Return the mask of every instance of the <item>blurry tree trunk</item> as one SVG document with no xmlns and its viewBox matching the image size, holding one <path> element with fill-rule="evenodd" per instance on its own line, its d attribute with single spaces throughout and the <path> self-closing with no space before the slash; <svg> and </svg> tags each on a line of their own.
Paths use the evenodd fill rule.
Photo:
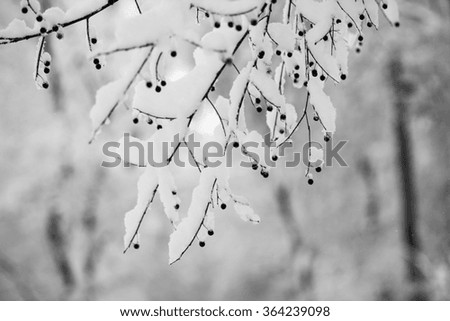
<svg viewBox="0 0 450 321">
<path fill-rule="evenodd" d="M 72 290 L 75 284 L 75 277 L 73 272 L 71 263 L 68 256 L 67 242 L 63 225 L 61 213 L 55 208 L 51 208 L 48 216 L 47 223 L 47 237 L 49 242 L 54 260 L 64 285 L 67 290 Z"/>
<path fill-rule="evenodd" d="M 420 266 L 419 257 L 421 248 L 420 243 L 418 224 L 418 212 L 416 190 L 414 175 L 414 159 L 410 135 L 408 127 L 408 101 L 411 95 L 412 90 L 412 86 L 405 78 L 400 52 L 394 52 L 389 63 L 389 77 L 394 93 L 394 134 L 396 139 L 397 153 L 397 164 L 399 180 L 399 185 L 402 204 L 402 218 L 401 222 L 402 226 L 402 239 L 405 250 L 406 266 L 406 275 L 412 291 L 409 299 L 422 300 L 427 298 L 425 287 L 425 278 Z"/>
<path fill-rule="evenodd" d="M 368 221 L 368 228 L 374 228 L 378 227 L 379 223 L 379 191 L 378 187 L 376 183 L 376 175 L 375 170 L 370 159 L 366 154 L 359 159 L 358 163 L 358 167 L 364 182 L 365 187 L 367 195 L 366 212 L 366 217 Z"/>
<path fill-rule="evenodd" d="M 71 180 L 74 170 L 74 166 L 70 156 L 70 135 L 71 131 L 70 124 L 67 113 L 64 107 L 64 93 L 61 84 L 61 78 L 59 68 L 52 68 L 50 91 L 53 102 L 53 109 L 59 116 L 62 125 L 60 133 L 59 146 L 60 163 L 52 191 L 52 197 L 50 201 L 47 222 L 47 236 L 54 261 L 65 289 L 63 298 L 67 298 L 74 288 L 76 281 L 72 265 L 70 261 L 68 248 L 70 243 L 67 239 L 65 216 L 62 209 L 60 196 L 67 186 L 67 182 Z M 54 37 L 48 36 L 46 44 L 46 50 L 50 55 L 54 56 Z M 43 10 L 51 7 L 51 0 L 40 0 Z"/>
<path fill-rule="evenodd" d="M 105 172 L 103 168 L 99 167 L 96 171 L 93 183 L 88 191 L 86 205 L 83 215 L 82 225 L 83 225 L 87 243 L 87 251 L 83 269 L 85 286 L 84 288 L 83 299 L 91 300 L 95 300 L 96 296 L 96 275 L 99 258 L 103 248 L 103 243 L 98 234 L 98 205 L 101 193 L 101 188 L 105 179 Z"/>
<path fill-rule="evenodd" d="M 314 251 L 305 245 L 302 238 L 300 227 L 295 217 L 294 211 L 292 209 L 291 193 L 285 185 L 280 185 L 277 189 L 276 196 L 280 211 L 281 218 L 286 230 L 290 245 L 290 262 L 288 263 L 292 270 L 294 281 L 291 285 L 288 295 L 288 299 L 312 299 L 314 287 L 314 271 L 313 267 L 314 263 Z"/>
<path fill-rule="evenodd" d="M 0 251 L 0 272 L 6 275 L 8 280 L 15 288 L 20 298 L 27 301 L 36 300 L 36 297 L 33 290 L 29 284 L 28 280 L 25 279 L 23 275 L 13 263 Z"/>
</svg>

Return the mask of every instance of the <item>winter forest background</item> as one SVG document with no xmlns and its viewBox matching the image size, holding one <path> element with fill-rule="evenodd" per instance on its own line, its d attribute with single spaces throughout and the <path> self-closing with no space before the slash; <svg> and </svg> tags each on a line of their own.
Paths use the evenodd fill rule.
<svg viewBox="0 0 450 321">
<path fill-rule="evenodd" d="M 351 53 L 349 80 L 329 92 L 338 111 L 336 140 L 349 140 L 342 153 L 349 166 L 327 168 L 312 187 L 305 183 L 304 170 L 277 168 L 267 180 L 247 169 L 236 167 L 230 182 L 237 193 L 246 196 L 262 219 L 261 224 L 255 226 L 243 223 L 228 209 L 219 215 L 216 233 L 204 249 L 194 245 L 184 259 L 172 266 L 167 265 L 167 245 L 171 228 L 158 201 L 143 226 L 140 250 L 123 254 L 123 215 L 135 204 L 138 169 L 102 169 L 101 147 L 104 141 L 117 138 L 122 130 L 138 135 L 142 128 L 131 123 L 128 114 L 120 113 L 94 144 L 88 145 L 91 133 L 89 111 L 94 102 L 96 89 L 112 79 L 125 56 L 118 56 L 99 72 L 87 59 L 83 25 L 67 29 L 63 42 L 49 42 L 53 57 L 50 91 L 37 91 L 32 76 L 35 60 L 35 41 L 0 47 L 0 300 L 359 300 L 450 299 L 450 133 L 450 93 L 447 86 L 450 81 L 450 0 L 402 0 L 400 4 L 401 28 L 391 28 L 384 20 L 379 32 L 370 32 L 360 54 Z M 119 15 L 135 13 L 134 1 L 119 4 L 96 17 L 97 30 L 106 41 L 114 36 L 111 24 Z M 2 0 L 0 7 L 0 26 L 4 27 L 19 14 L 18 0 Z M 193 188 L 190 170 L 182 170 L 183 185 L 179 185 L 181 198 L 188 198 Z M 259 113 L 248 113 L 246 122 L 257 125 Z M 66 6 L 71 1 L 47 0 L 51 4 Z M 405 237 L 408 227 L 417 229 L 412 238 Z M 296 134 L 297 138 L 305 135 L 304 129 Z"/>
</svg>

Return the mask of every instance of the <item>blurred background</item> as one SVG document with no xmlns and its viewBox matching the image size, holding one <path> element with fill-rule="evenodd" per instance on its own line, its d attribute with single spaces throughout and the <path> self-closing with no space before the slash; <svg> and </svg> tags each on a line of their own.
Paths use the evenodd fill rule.
<svg viewBox="0 0 450 321">
<path fill-rule="evenodd" d="M 349 79 L 342 84 L 327 89 L 338 111 L 336 140 L 349 140 L 342 153 L 349 167 L 332 166 L 316 177 L 314 186 L 309 186 L 304 177 L 304 168 L 276 168 L 267 181 L 251 170 L 236 167 L 230 183 L 236 193 L 247 197 L 263 221 L 258 226 L 244 223 L 229 209 L 217 214 L 215 235 L 203 249 L 194 245 L 181 261 L 172 266 L 168 265 L 168 244 L 171 227 L 159 202 L 155 203 L 141 230 L 141 249 L 123 254 L 123 214 L 135 206 L 140 169 L 101 169 L 103 141 L 117 139 L 126 131 L 145 138 L 145 125 L 132 125 L 129 114 L 123 107 L 115 114 L 114 123 L 103 131 L 98 141 L 88 146 L 91 130 L 89 114 L 97 88 L 116 77 L 126 56 L 117 56 L 98 72 L 87 58 L 88 50 L 83 26 L 74 26 L 67 30 L 63 41 L 50 40 L 46 47 L 53 55 L 50 91 L 36 90 L 32 75 L 35 66 L 36 40 L 0 47 L 0 300 L 411 300 L 450 300 L 450 118 L 450 0 L 400 0 L 402 28 L 394 28 L 384 22 L 378 32 L 369 30 L 361 54 L 352 53 Z M 135 9 L 131 2 L 92 19 L 102 40 L 112 39 L 114 30 L 111 20 Z M 195 169 L 179 171 L 178 182 L 182 199 L 188 201 L 195 182 Z M 4 27 L 21 12 L 17 1 L 5 0 L 0 6 L 0 26 Z M 264 117 L 248 107 L 247 120 L 250 125 L 263 131 Z M 306 132 L 300 130 L 295 139 L 301 146 L 306 140 Z M 301 108 L 302 95 L 288 98 Z M 71 2 L 55 1 L 49 4 L 65 6 Z M 320 131 L 316 127 L 315 134 L 320 139 Z"/>
</svg>

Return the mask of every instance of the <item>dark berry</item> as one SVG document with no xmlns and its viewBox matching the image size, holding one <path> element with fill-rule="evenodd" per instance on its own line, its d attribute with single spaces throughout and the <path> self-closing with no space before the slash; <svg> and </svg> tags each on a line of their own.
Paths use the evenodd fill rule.
<svg viewBox="0 0 450 321">
<path fill-rule="evenodd" d="M 214 231 L 212 230 L 208 230 L 208 234 L 209 236 L 213 236 L 214 235 Z"/>
<path fill-rule="evenodd" d="M 146 83 L 146 87 L 148 88 L 152 88 L 153 85 L 151 81 L 147 81 Z"/>
<path fill-rule="evenodd" d="M 276 50 L 276 55 L 281 56 L 282 52 L 280 50 Z"/>
<path fill-rule="evenodd" d="M 365 15 L 364 14 L 360 14 L 359 18 L 360 20 L 364 20 L 365 19 Z"/>
<path fill-rule="evenodd" d="M 310 67 L 314 66 L 314 62 L 312 61 L 310 61 L 309 64 Z"/>
<path fill-rule="evenodd" d="M 96 45 L 98 41 L 97 38 L 92 38 L 91 41 L 91 43 L 95 45 L 95 43 Z"/>
<path fill-rule="evenodd" d="M 58 25 L 54 25 L 52 28 L 53 32 L 57 32 L 59 30 L 59 26 Z"/>
<path fill-rule="evenodd" d="M 292 52 L 288 52 L 287 55 L 290 59 L 293 55 L 293 53 Z"/>
<path fill-rule="evenodd" d="M 313 118 L 314 121 L 319 121 L 319 116 L 317 115 L 316 114 Z"/>
<path fill-rule="evenodd" d="M 234 143 L 233 141 L 233 147 L 235 148 L 239 148 L 240 145 L 239 142 L 235 141 Z"/>
<path fill-rule="evenodd" d="M 235 29 L 237 29 L 235 30 L 239 32 L 242 31 L 242 25 L 236 25 Z"/>
<path fill-rule="evenodd" d="M 365 38 L 361 35 L 358 36 L 358 41 L 362 42 L 364 39 Z"/>
<path fill-rule="evenodd" d="M 153 119 L 152 118 L 148 118 L 147 123 L 147 124 L 152 125 L 153 123 Z"/>
<path fill-rule="evenodd" d="M 177 204 L 174 206 L 175 210 L 179 210 L 180 206 L 181 205 Z"/>
<path fill-rule="evenodd" d="M 356 50 L 356 53 L 360 53 L 361 51 L 361 49 L 360 48 L 356 48 L 355 52 Z"/>
<path fill-rule="evenodd" d="M 40 29 L 40 33 L 42 34 L 47 33 L 47 29 L 45 27 L 41 27 Z"/>
<path fill-rule="evenodd" d="M 224 203 L 222 203 L 220 207 L 221 207 L 222 210 L 225 210 L 227 207 L 228 206 Z"/>
<path fill-rule="evenodd" d="M 101 64 L 96 64 L 96 69 L 99 70 L 102 68 Z"/>
<path fill-rule="evenodd" d="M 262 169 L 261 174 L 264 178 L 268 178 L 269 177 L 269 173 L 267 171 L 263 170 Z"/>
<path fill-rule="evenodd" d="M 383 2 L 382 7 L 385 11 L 388 7 L 389 6 L 385 3 L 384 4 Z"/>
<path fill-rule="evenodd" d="M 250 22 L 250 23 L 252 26 L 256 26 L 258 22 L 257 19 L 252 19 Z"/>
<path fill-rule="evenodd" d="M 323 38 L 324 41 L 328 41 L 328 37 L 326 34 Z"/>
<path fill-rule="evenodd" d="M 279 132 L 282 136 L 285 132 L 285 130 L 284 129 L 280 129 Z"/>
<path fill-rule="evenodd" d="M 273 106 L 269 105 L 267 107 L 267 111 L 272 112 L 273 110 Z"/>
<path fill-rule="evenodd" d="M 320 77 L 321 82 L 322 81 L 325 81 L 326 80 L 326 76 L 322 74 Z"/>
<path fill-rule="evenodd" d="M 22 7 L 21 11 L 23 15 L 24 14 L 27 14 L 28 12 L 28 8 L 26 7 Z"/>
<path fill-rule="evenodd" d="M 394 25 L 396 28 L 400 27 L 400 23 L 399 22 L 395 22 Z"/>
<path fill-rule="evenodd" d="M 317 77 L 318 75 L 318 71 L 315 69 L 312 70 L 312 75 L 313 77 Z"/>
<path fill-rule="evenodd" d="M 233 21 L 229 21 L 228 23 L 228 27 L 231 28 L 235 27 L 234 26 L 234 22 Z"/>
<path fill-rule="evenodd" d="M 322 169 L 321 167 L 316 167 L 316 169 L 315 169 L 317 173 L 319 173 L 323 170 Z"/>
<path fill-rule="evenodd" d="M 36 17 L 36 21 L 38 22 L 42 22 L 43 20 L 43 16 L 40 14 L 39 13 Z"/>
<path fill-rule="evenodd" d="M 257 104 L 261 104 L 261 100 L 258 96 L 256 99 L 255 97 L 255 103 Z"/>
<path fill-rule="evenodd" d="M 214 24 L 215 29 L 216 28 L 220 28 L 221 25 L 220 22 L 216 21 Z"/>
<path fill-rule="evenodd" d="M 304 87 L 307 87 L 308 85 L 308 81 L 305 81 L 303 84 Z"/>
<path fill-rule="evenodd" d="M 353 23 L 349 22 L 348 24 L 348 28 L 352 28 L 353 27 Z"/>
<path fill-rule="evenodd" d="M 140 123 L 139 122 L 139 118 L 137 117 L 133 119 L 133 123 L 136 124 Z"/>
<path fill-rule="evenodd" d="M 167 84 L 168 83 L 164 80 L 161 81 L 161 86 L 165 87 Z"/>
<path fill-rule="evenodd" d="M 297 64 L 294 68 L 295 70 L 299 70 L 300 68 L 299 64 L 298 66 Z"/>
<path fill-rule="evenodd" d="M 160 124 L 157 125 L 157 130 L 160 130 L 164 127 Z"/>
<path fill-rule="evenodd" d="M 347 77 L 346 74 L 341 74 L 340 78 L 342 79 L 340 80 L 344 80 L 342 81 L 346 80 Z"/>
<path fill-rule="evenodd" d="M 49 88 L 49 84 L 46 82 L 45 81 L 42 85 L 44 89 L 48 89 Z"/>
<path fill-rule="evenodd" d="M 258 164 L 254 163 L 252 165 L 252 169 L 255 170 L 257 170 L 259 168 Z"/>
<path fill-rule="evenodd" d="M 258 58 L 261 59 L 263 59 L 265 55 L 265 52 L 264 51 L 260 51 L 258 54 Z"/>
<path fill-rule="evenodd" d="M 367 27 L 370 28 L 373 26 L 372 22 L 368 21 L 370 22 L 367 22 Z"/>
<path fill-rule="evenodd" d="M 174 58 L 177 57 L 177 51 L 171 51 L 170 55 L 172 55 L 170 56 Z"/>
<path fill-rule="evenodd" d="M 215 91 L 215 86 L 211 86 L 210 91 L 213 92 Z"/>
<path fill-rule="evenodd" d="M 156 92 L 159 93 L 161 92 L 162 88 L 160 86 L 156 86 L 155 89 Z"/>
<path fill-rule="evenodd" d="M 57 39 L 60 40 L 64 38 L 64 34 L 60 32 L 59 31 L 56 35 Z"/>
<path fill-rule="evenodd" d="M 45 68 L 46 67 L 49 67 L 51 64 L 52 63 L 48 60 L 47 59 L 44 63 Z"/>
<path fill-rule="evenodd" d="M 314 184 L 314 180 L 312 179 L 308 179 L 308 183 L 309 185 L 313 185 Z"/>
<path fill-rule="evenodd" d="M 176 191 L 172 191 L 172 195 L 175 195 L 173 196 L 177 195 L 177 192 Z"/>
<path fill-rule="evenodd" d="M 140 245 L 136 243 L 133 245 L 134 249 L 138 250 L 140 247 Z"/>
<path fill-rule="evenodd" d="M 94 64 L 97 65 L 100 63 L 99 59 L 98 58 L 94 58 L 93 61 Z"/>
<path fill-rule="evenodd" d="M 256 111 L 259 113 L 261 113 L 263 109 L 262 108 L 261 106 L 257 106 Z"/>
<path fill-rule="evenodd" d="M 44 72 L 45 74 L 49 74 L 50 73 L 50 69 L 46 67 L 45 69 L 44 67 Z"/>
<path fill-rule="evenodd" d="M 330 138 L 327 134 L 325 137 L 324 135 L 324 140 L 325 142 L 329 142 L 330 140 Z"/>
<path fill-rule="evenodd" d="M 284 121 L 286 120 L 286 115 L 285 114 L 281 114 L 280 117 L 281 120 Z"/>
<path fill-rule="evenodd" d="M 304 32 L 303 31 L 299 31 L 298 34 L 301 38 L 304 34 Z"/>
<path fill-rule="evenodd" d="M 336 24 L 340 24 L 342 22 L 341 19 L 337 19 L 336 22 Z"/>
<path fill-rule="evenodd" d="M 271 0 L 272 5 L 273 4 L 276 4 L 277 2 L 277 0 Z"/>
<path fill-rule="evenodd" d="M 204 241 L 200 241 L 199 244 L 200 247 L 205 247 L 206 243 Z"/>
<path fill-rule="evenodd" d="M 272 157 L 272 161 L 276 162 L 278 160 L 278 156 L 277 155 L 273 155 Z"/>
</svg>

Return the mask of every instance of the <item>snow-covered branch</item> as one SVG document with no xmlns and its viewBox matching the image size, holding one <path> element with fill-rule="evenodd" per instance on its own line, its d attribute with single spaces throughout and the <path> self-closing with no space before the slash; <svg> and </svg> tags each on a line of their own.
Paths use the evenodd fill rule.
<svg viewBox="0 0 450 321">
<path fill-rule="evenodd" d="M 35 75 L 36 84 L 41 88 L 48 88 L 51 82 L 49 78 L 51 58 L 45 50 L 45 41 L 52 33 L 61 39 L 65 28 L 80 22 L 86 22 L 86 34 L 90 53 L 89 58 L 98 70 L 103 68 L 107 59 L 113 54 L 120 53 L 127 56 L 125 72 L 98 90 L 95 104 L 90 113 L 93 127 L 92 142 L 122 104 L 131 104 L 131 120 L 136 124 L 142 120 L 148 125 L 149 137 L 136 141 L 153 144 L 152 156 L 162 167 L 122 159 L 144 169 L 138 184 L 138 199 L 135 208 L 126 214 L 125 252 L 132 247 L 139 248 L 139 234 L 145 217 L 158 194 L 174 230 L 169 243 L 170 264 L 179 261 L 197 238 L 201 247 L 206 245 L 205 238 L 214 234 L 212 209 L 218 207 L 224 211 L 230 202 L 242 220 L 258 223 L 260 219 L 244 198 L 233 195 L 228 185 L 229 169 L 222 165 L 217 168 L 208 168 L 206 156 L 201 152 L 188 148 L 188 156 L 192 158 L 200 174 L 199 184 L 193 191 L 191 204 L 184 219 L 178 213 L 183 210 L 172 173 L 173 161 L 190 134 L 197 137 L 201 144 L 210 141 L 218 143 L 223 149 L 223 157 L 233 148 L 239 150 L 251 163 L 251 168 L 268 179 L 270 167 L 264 157 L 264 139 L 260 133 L 248 130 L 245 118 L 247 106 L 260 113 L 265 109 L 265 121 L 269 131 L 271 161 L 276 162 L 281 156 L 280 149 L 291 140 L 302 124 L 307 128 L 308 162 L 305 176 L 308 184 L 315 182 L 310 170 L 315 158 L 320 158 L 323 152 L 312 146 L 314 130 L 319 128 L 325 141 L 329 141 L 336 130 L 336 110 L 326 91 L 326 83 L 338 84 L 349 77 L 348 63 L 349 55 L 353 48 L 360 52 L 365 41 L 364 32 L 367 28 L 378 28 L 380 11 L 393 26 L 400 26 L 396 0 L 183 0 L 157 1 L 147 7 L 134 0 L 138 14 L 112 22 L 117 33 L 114 42 L 104 47 L 90 22 L 92 17 L 119 2 L 119 0 L 93 0 L 75 4 L 65 12 L 58 8 L 51 8 L 42 12 L 39 0 L 21 0 L 21 13 L 34 15 L 35 23 L 31 28 L 22 20 L 14 19 L 5 30 L 0 30 L 0 46 L 39 37 Z M 168 71 L 180 59 L 179 50 L 191 50 L 195 66 L 173 78 Z M 219 95 L 215 90 L 228 67 L 235 69 L 237 74 L 225 96 Z M 213 130 L 209 135 L 201 132 L 202 117 L 206 109 L 214 113 Z M 306 100 L 290 102 L 286 93 L 297 89 Z M 245 145 L 249 142 L 259 142 L 260 146 L 254 154 Z M 172 143 L 166 156 L 162 151 L 166 143 Z M 242 59 L 236 59 L 239 50 L 243 51 Z"/>
</svg>

